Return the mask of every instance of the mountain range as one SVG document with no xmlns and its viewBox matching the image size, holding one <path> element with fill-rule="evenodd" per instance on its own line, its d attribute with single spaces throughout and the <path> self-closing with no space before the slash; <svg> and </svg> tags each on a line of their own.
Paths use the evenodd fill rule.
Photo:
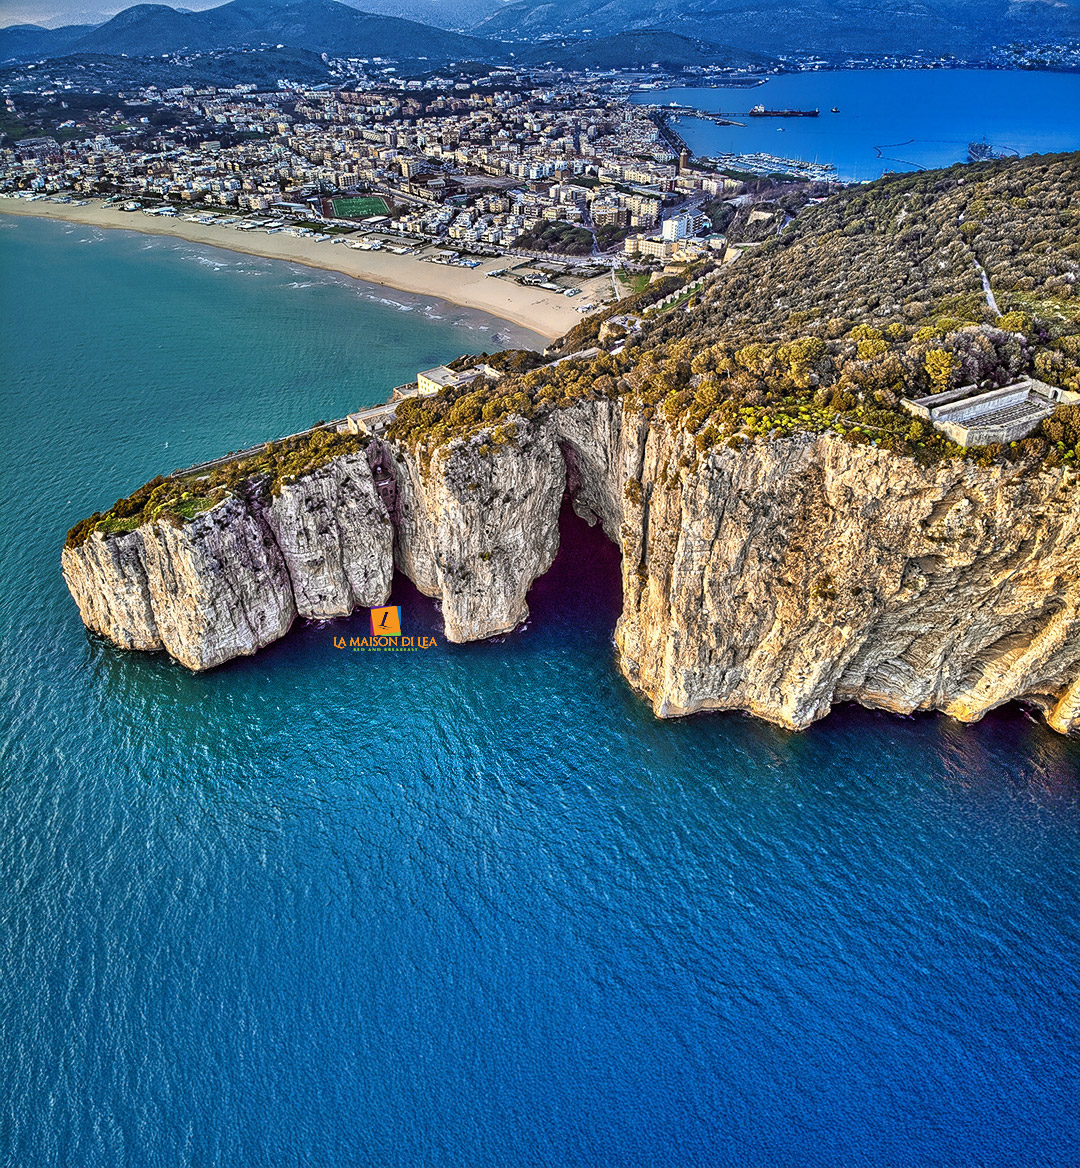
<svg viewBox="0 0 1080 1168">
<path fill-rule="evenodd" d="M 717 44 L 694 35 L 656 30 L 641 30 L 594 38 L 563 37 L 547 41 L 523 43 L 468 35 L 396 17 L 363 12 L 334 0 L 235 0 L 222 6 L 195 13 L 156 4 L 142 4 L 126 9 L 101 26 L 71 26 L 53 29 L 19 25 L 0 30 L 0 62 L 16 62 L 89 54 L 146 58 L 181 52 L 197 53 L 268 46 L 341 56 L 382 57 L 413 62 L 429 62 L 432 68 L 451 62 L 471 61 L 599 68 L 700 65 L 752 65 L 768 61 L 760 55 Z"/>
<path fill-rule="evenodd" d="M 146 56 L 183 51 L 201 52 L 276 44 L 335 55 L 488 59 L 492 46 L 485 40 L 386 15 L 372 15 L 332 0 L 234 0 L 226 5 L 198 12 L 184 11 L 157 4 L 139 4 L 124 10 L 99 27 L 72 26 L 49 30 L 24 26 L 0 30 L 0 59 L 29 59 L 79 53 Z"/>
<path fill-rule="evenodd" d="M 920 0 L 721 0 L 653 0 L 646 6 L 637 0 L 522 0 L 502 6 L 470 29 L 478 35 L 523 37 L 588 30 L 595 35 L 650 26 L 767 53 L 902 53 L 922 50 L 933 53 L 978 54 L 1003 43 L 1055 43 L 1080 36 L 1080 5 L 1074 0 L 938 0 L 933 5 Z"/>
<path fill-rule="evenodd" d="M 443 8 L 432 0 L 364 0 L 374 11 L 363 11 L 335 0 L 236 0 L 198 13 L 154 3 L 134 5 L 100 25 L 74 25 L 53 29 L 24 25 L 0 29 L 0 62 L 26 61 L 88 53 L 145 57 L 185 51 L 198 52 L 268 46 L 345 56 L 381 57 L 438 64 L 454 61 L 538 63 L 599 68 L 712 64 L 743 65 L 764 61 L 766 55 L 799 52 L 880 54 L 919 51 L 975 55 L 995 44 L 1056 42 L 1080 36 L 1080 7 L 1077 0 L 941 0 L 932 7 L 921 0 L 802 0 L 654 0 L 646 7 L 638 0 L 520 0 L 493 8 L 487 0 L 456 0 Z M 391 14 L 388 9 L 456 22 L 476 17 L 470 29 L 449 29 Z"/>
</svg>

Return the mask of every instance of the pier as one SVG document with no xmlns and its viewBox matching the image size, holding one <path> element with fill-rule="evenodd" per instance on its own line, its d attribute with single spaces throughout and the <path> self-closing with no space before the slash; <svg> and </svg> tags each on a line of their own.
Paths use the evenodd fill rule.
<svg viewBox="0 0 1080 1168">
<path fill-rule="evenodd" d="M 744 126 L 746 122 L 735 119 L 750 117 L 749 112 L 743 113 L 725 113 L 717 111 L 708 111 L 693 107 L 674 104 L 667 105 L 647 105 L 643 107 L 655 116 L 659 116 L 665 121 L 671 117 L 687 116 L 709 121 L 719 125 L 729 125 Z"/>
<path fill-rule="evenodd" d="M 670 102 L 668 105 L 646 105 L 640 107 L 665 118 L 685 116 L 713 122 L 714 124 L 744 126 L 747 122 L 738 119 L 759 118 L 817 118 L 820 112 L 817 108 L 805 110 L 791 108 L 775 109 L 768 109 L 763 105 L 757 105 L 748 111 L 740 112 L 711 111 Z"/>
</svg>

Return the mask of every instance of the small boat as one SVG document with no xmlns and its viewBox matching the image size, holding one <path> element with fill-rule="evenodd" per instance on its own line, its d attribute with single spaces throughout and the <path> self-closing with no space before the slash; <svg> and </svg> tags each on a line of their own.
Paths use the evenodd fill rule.
<svg viewBox="0 0 1080 1168">
<path fill-rule="evenodd" d="M 840 112 L 838 108 L 839 107 L 833 106 L 835 107 L 832 107 L 830 112 L 835 114 Z"/>
</svg>

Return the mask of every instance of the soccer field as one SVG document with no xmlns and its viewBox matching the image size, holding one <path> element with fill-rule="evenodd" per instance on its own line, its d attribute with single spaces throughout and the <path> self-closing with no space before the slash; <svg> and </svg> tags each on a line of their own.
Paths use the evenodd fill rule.
<svg viewBox="0 0 1080 1168">
<path fill-rule="evenodd" d="M 385 202 L 380 196 L 371 197 L 351 197 L 332 200 L 335 217 L 341 218 L 360 219 L 375 215 L 385 215 L 389 213 Z"/>
</svg>

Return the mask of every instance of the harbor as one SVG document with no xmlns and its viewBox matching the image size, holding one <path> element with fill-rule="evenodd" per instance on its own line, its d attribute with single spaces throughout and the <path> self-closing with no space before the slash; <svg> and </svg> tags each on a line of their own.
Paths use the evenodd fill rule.
<svg viewBox="0 0 1080 1168">
<path fill-rule="evenodd" d="M 725 152 L 714 157 L 699 156 L 696 162 L 724 170 L 733 170 L 760 176 L 777 175 L 809 181 L 838 181 L 836 167 L 829 163 L 824 163 L 758 151 L 749 153 Z M 744 127 L 745 123 L 733 120 L 735 116 L 706 111 L 672 102 L 664 106 L 647 106 L 665 142 L 676 152 L 690 151 L 690 146 L 678 129 L 682 116 L 708 121 L 720 126 Z M 812 114 L 808 111 L 780 111 L 774 116 L 817 116 L 816 109 Z M 752 111 L 742 117 L 762 117 Z"/>
<path fill-rule="evenodd" d="M 814 182 L 839 182 L 836 166 L 830 164 L 787 157 L 765 152 L 756 152 L 748 154 L 723 153 L 711 158 L 702 156 L 698 162 L 712 165 L 721 170 L 733 170 L 760 176 L 779 175 Z"/>
<path fill-rule="evenodd" d="M 772 77 L 764 88 L 750 95 L 687 85 L 636 93 L 629 100 L 665 112 L 666 120 L 686 141 L 689 152 L 700 159 L 725 156 L 725 165 L 737 166 L 736 157 L 771 155 L 835 165 L 835 177 L 844 182 L 873 181 L 883 174 L 946 166 L 968 161 L 969 144 L 976 143 L 976 158 L 984 140 L 994 151 L 1006 154 L 1048 153 L 1080 147 L 1080 125 L 1072 112 L 1080 102 L 1080 74 L 955 69 L 941 70 L 853 69 L 812 71 Z M 735 117 L 735 111 L 747 111 L 767 94 L 764 106 L 771 110 L 820 110 L 819 117 Z M 884 143 L 904 143 L 903 149 L 878 149 Z M 742 165 L 738 169 L 755 174 L 757 169 Z"/>
</svg>

